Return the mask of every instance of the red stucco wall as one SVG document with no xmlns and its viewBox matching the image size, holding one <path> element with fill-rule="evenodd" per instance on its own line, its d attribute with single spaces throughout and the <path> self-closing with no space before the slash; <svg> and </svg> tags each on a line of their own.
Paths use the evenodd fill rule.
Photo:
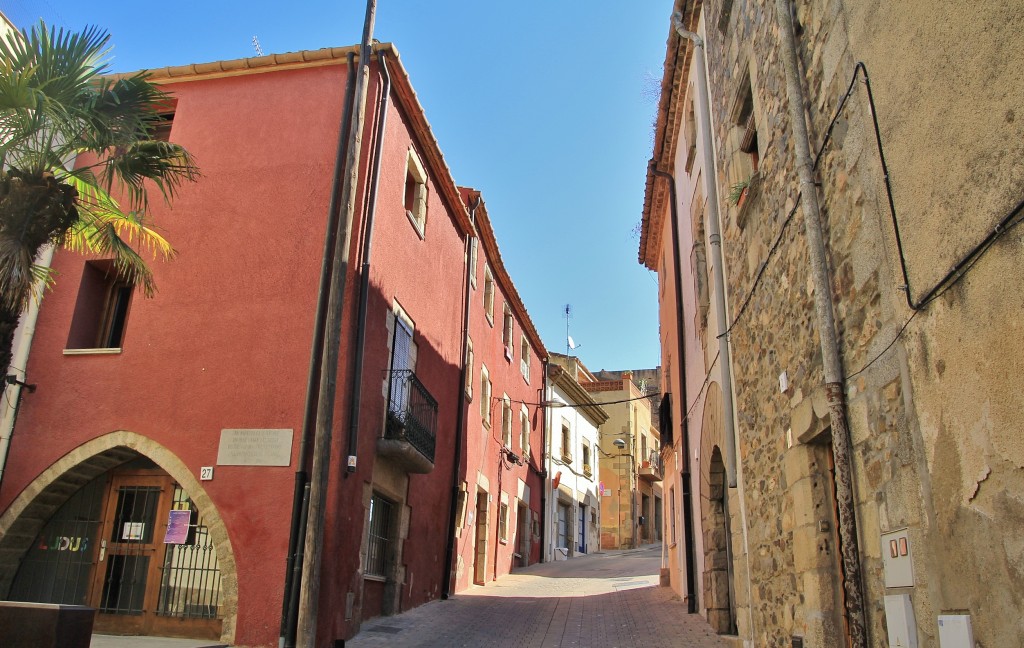
<svg viewBox="0 0 1024 648">
<path fill-rule="evenodd" d="M 33 479 L 62 456 L 91 439 L 114 430 L 131 430 L 164 446 L 194 472 L 215 462 L 222 428 L 289 428 L 295 431 L 291 467 L 217 467 L 213 481 L 203 483 L 227 531 L 237 566 L 238 598 L 236 645 L 277 645 L 295 461 L 301 427 L 324 233 L 345 87 L 344 64 L 172 84 L 178 102 L 172 137 L 196 156 L 205 177 L 182 190 L 171 209 L 154 202 L 153 219 L 180 253 L 174 263 L 155 263 L 156 299 L 134 298 L 120 355 L 63 355 L 85 260 L 69 253 L 57 254 L 58 284 L 41 311 L 27 376 L 40 388 L 24 400 L 0 497 L 4 509 Z M 386 317 L 396 299 L 416 323 L 417 375 L 439 403 L 434 472 L 411 476 L 407 501 L 412 510 L 404 557 L 406 580 L 401 598 L 403 610 L 441 595 L 459 389 L 465 241 L 437 184 L 448 176 L 429 167 L 429 204 L 425 238 L 416 234 L 401 205 L 407 152 L 413 141 L 404 116 L 413 108 L 391 102 L 374 229 L 357 471 L 344 476 L 349 414 L 362 210 L 358 210 L 347 284 L 322 571 L 320 633 L 323 644 L 355 634 L 359 620 L 345 621 L 346 595 L 354 592 L 356 607 L 364 603 L 358 551 L 364 534 L 362 493 L 371 476 L 385 409 L 382 381 L 389 359 Z M 364 161 L 371 147 L 379 90 L 376 69 L 369 93 Z"/>
</svg>

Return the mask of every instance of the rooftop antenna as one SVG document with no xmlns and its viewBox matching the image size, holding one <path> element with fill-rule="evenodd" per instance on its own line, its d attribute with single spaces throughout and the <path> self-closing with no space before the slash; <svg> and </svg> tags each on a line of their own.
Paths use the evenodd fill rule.
<svg viewBox="0 0 1024 648">
<path fill-rule="evenodd" d="M 252 44 L 254 48 L 257 55 L 261 57 L 264 56 L 262 49 L 257 36 L 253 34 L 252 40 Z"/>
<path fill-rule="evenodd" d="M 566 356 L 569 356 L 571 351 L 582 347 L 581 343 L 577 345 L 569 333 L 569 322 L 572 316 L 572 305 L 567 303 L 564 307 L 564 315 L 566 319 Z"/>
</svg>

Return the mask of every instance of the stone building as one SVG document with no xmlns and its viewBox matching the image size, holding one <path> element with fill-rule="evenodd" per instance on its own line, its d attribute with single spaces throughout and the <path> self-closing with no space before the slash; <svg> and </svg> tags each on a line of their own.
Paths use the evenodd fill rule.
<svg viewBox="0 0 1024 648">
<path fill-rule="evenodd" d="M 1020 645 L 1024 640 L 1024 543 L 1024 446 L 1019 441 L 1024 401 L 1017 386 L 1024 372 L 1019 331 L 1024 297 L 1015 287 L 1020 265 L 1024 127 L 1015 114 L 1024 99 L 1024 69 L 1018 64 L 1024 40 L 1024 12 L 1019 5 L 987 1 L 973 4 L 968 21 L 955 6 L 915 1 L 897 5 L 853 0 L 677 2 L 682 29 L 671 25 L 643 216 L 639 261 L 659 273 L 665 401 L 670 414 L 675 474 L 666 480 L 674 526 L 689 528 L 690 542 L 670 553 L 673 585 L 722 632 L 755 646 L 808 645 Z M 823 229 L 828 284 L 815 283 L 812 265 L 816 249 L 804 223 L 818 221 Z M 809 159 L 815 196 L 801 195 L 797 161 L 801 148 Z M 789 109 L 805 118 L 809 142 L 802 146 Z M 784 61 L 795 50 L 797 83 L 787 84 Z M 832 366 L 828 340 L 835 339 L 839 362 Z M 796 45 L 786 45 L 789 19 Z M 805 216 L 817 202 L 821 217 Z"/>
</svg>

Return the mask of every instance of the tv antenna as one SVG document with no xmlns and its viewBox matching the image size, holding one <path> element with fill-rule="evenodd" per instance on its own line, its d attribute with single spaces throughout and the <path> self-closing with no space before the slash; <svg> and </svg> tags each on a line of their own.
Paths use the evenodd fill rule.
<svg viewBox="0 0 1024 648">
<path fill-rule="evenodd" d="M 253 34 L 252 40 L 252 44 L 254 48 L 257 55 L 261 57 L 264 56 L 262 49 L 257 36 Z"/>
<path fill-rule="evenodd" d="M 574 343 L 575 342 L 569 333 L 569 323 L 572 316 L 572 305 L 567 303 L 564 307 L 564 315 L 566 319 L 566 356 L 569 356 L 571 351 L 580 348 L 582 345 Z"/>
</svg>

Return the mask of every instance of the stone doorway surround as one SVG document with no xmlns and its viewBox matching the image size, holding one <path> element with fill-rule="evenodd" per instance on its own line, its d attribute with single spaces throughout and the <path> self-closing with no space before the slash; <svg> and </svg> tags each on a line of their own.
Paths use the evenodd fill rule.
<svg viewBox="0 0 1024 648">
<path fill-rule="evenodd" d="M 214 543 L 222 574 L 222 595 L 223 623 L 221 641 L 229 644 L 234 642 L 238 603 L 238 589 L 234 556 L 226 528 L 212 500 L 186 465 L 166 447 L 140 434 L 124 430 L 112 432 L 88 441 L 57 460 L 32 481 L 0 516 L 0 598 L 8 594 L 20 561 L 39 532 L 60 506 L 80 488 L 102 474 L 140 456 L 150 459 L 169 474 L 186 492 L 203 515 Z"/>
</svg>

